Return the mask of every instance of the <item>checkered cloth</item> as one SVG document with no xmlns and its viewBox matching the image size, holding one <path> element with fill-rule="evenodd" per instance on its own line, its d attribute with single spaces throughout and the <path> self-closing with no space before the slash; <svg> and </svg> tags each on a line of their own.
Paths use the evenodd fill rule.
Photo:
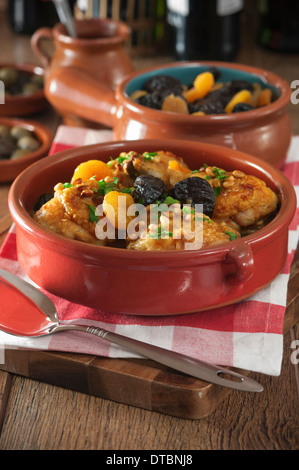
<svg viewBox="0 0 299 470">
<path fill-rule="evenodd" d="M 283 351 L 283 323 L 286 306 L 286 295 L 291 263 L 296 249 L 299 237 L 299 211 L 298 209 L 289 230 L 289 243 L 287 260 L 284 269 L 268 287 L 246 300 L 233 305 L 218 308 L 206 312 L 160 317 L 146 317 L 107 313 L 72 303 L 48 293 L 55 305 L 61 322 L 98 326 L 117 333 L 170 349 L 215 364 L 240 368 L 276 376 L 280 374 Z M 109 343 L 102 339 L 80 332 L 69 331 L 42 338 L 19 338 L 0 332 L 0 343 L 9 348 L 26 348 L 84 353 L 114 358 L 124 358 L 139 357 L 134 353 Z M 112 132 L 108 131 L 101 131 L 61 126 L 54 140 L 51 153 L 56 153 L 73 147 L 113 140 Z M 17 261 L 15 234 L 15 228 L 13 225 L 0 251 L 0 267 L 9 271 L 31 282 L 22 271 Z M 298 194 L 299 182 L 299 137 L 293 137 L 283 171 L 293 184 Z"/>
</svg>

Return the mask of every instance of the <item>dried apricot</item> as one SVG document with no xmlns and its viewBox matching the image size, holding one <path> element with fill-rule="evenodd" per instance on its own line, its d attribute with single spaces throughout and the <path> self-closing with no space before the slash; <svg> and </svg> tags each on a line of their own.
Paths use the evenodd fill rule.
<svg viewBox="0 0 299 470">
<path fill-rule="evenodd" d="M 188 90 L 184 93 L 184 96 L 188 102 L 192 102 L 198 99 L 200 99 L 204 97 L 211 91 L 213 86 L 214 86 L 215 81 L 214 76 L 211 72 L 203 72 L 196 77 L 193 83 L 193 87 Z"/>
<path fill-rule="evenodd" d="M 135 203 L 134 199 L 130 194 L 126 193 L 121 193 L 117 191 L 111 191 L 105 195 L 103 202 L 103 210 L 106 216 L 112 225 L 116 228 L 120 230 L 125 230 L 129 223 L 133 218 L 129 216 L 127 214 L 128 207 Z"/>
<path fill-rule="evenodd" d="M 147 94 L 147 91 L 143 90 L 137 90 L 133 92 L 130 96 L 130 98 L 134 101 L 135 101 L 141 97 Z"/>
<path fill-rule="evenodd" d="M 233 96 L 233 97 L 226 106 L 225 108 L 225 112 L 227 113 L 231 113 L 235 106 L 239 103 L 245 103 L 250 104 L 252 95 L 250 91 L 248 90 L 241 90 Z"/>
<path fill-rule="evenodd" d="M 162 107 L 162 111 L 173 112 L 183 114 L 189 114 L 188 106 L 185 100 L 180 96 L 175 96 L 174 94 L 170 94 L 163 100 Z"/>
<path fill-rule="evenodd" d="M 272 90 L 268 88 L 266 89 L 264 89 L 260 92 L 259 97 L 257 102 L 257 106 L 259 107 L 267 105 L 271 103 L 272 97 Z"/>
<path fill-rule="evenodd" d="M 73 182 L 80 177 L 84 181 L 94 177 L 98 182 L 108 176 L 113 176 L 112 170 L 109 167 L 105 162 L 98 160 L 89 160 L 78 165 L 74 172 L 71 182 Z"/>
<path fill-rule="evenodd" d="M 189 169 L 184 167 L 180 165 L 178 161 L 174 160 L 170 160 L 168 164 L 168 169 L 182 172 L 186 173 L 190 173 L 190 171 Z"/>
</svg>

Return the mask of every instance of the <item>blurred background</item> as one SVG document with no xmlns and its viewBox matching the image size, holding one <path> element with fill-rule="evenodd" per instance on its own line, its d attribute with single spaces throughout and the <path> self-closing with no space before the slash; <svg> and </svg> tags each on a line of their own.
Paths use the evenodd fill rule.
<svg viewBox="0 0 299 470">
<path fill-rule="evenodd" d="M 75 17 L 79 19 L 95 17 L 110 18 L 123 21 L 130 25 L 133 33 L 126 46 L 133 55 L 170 55 L 179 60 L 206 59 L 235 60 L 240 49 L 244 45 L 242 33 L 244 29 L 248 29 L 259 45 L 266 48 L 284 53 L 299 53 L 299 0 L 137 0 L 68 0 Z M 51 0 L 0 0 L 0 8 L 4 11 L 11 28 L 17 34 L 29 35 L 42 26 L 53 26 L 58 20 L 55 8 Z"/>
<path fill-rule="evenodd" d="M 295 80 L 299 80 L 299 0 L 110 0 L 68 0 L 74 17 L 78 19 L 95 17 L 110 18 L 126 22 L 131 28 L 132 33 L 125 46 L 132 59 L 135 69 L 139 70 L 177 60 L 216 60 L 233 61 L 269 70 L 281 76 L 291 85 Z M 52 26 L 59 21 L 52 0 L 0 0 L 0 62 L 25 62 L 41 65 L 31 48 L 30 37 L 41 26 Z M 290 102 L 289 109 L 295 134 L 299 132 L 298 105 Z M 49 41 L 48 47 L 50 54 L 52 45 Z"/>
</svg>

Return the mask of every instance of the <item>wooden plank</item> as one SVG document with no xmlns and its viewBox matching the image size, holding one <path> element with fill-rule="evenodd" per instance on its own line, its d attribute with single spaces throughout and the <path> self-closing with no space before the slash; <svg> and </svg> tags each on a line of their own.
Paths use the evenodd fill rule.
<svg viewBox="0 0 299 470">
<path fill-rule="evenodd" d="M 2 370 L 50 384 L 110 400 L 177 417 L 189 419 L 198 419 L 204 417 L 213 412 L 216 408 L 229 394 L 232 390 L 189 377 L 147 359 L 116 359 L 102 358 L 89 355 L 41 351 L 35 351 L 5 350 L 5 364 L 0 365 Z"/>
<path fill-rule="evenodd" d="M 12 380 L 13 375 L 7 372 L 0 372 L 0 435 L 2 434 L 1 433 L 5 417 L 7 408 L 7 404 L 11 388 Z"/>
</svg>

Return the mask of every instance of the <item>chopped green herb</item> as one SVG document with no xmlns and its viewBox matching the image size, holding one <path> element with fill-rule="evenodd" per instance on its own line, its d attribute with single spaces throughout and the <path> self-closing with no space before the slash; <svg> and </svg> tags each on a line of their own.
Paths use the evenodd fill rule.
<svg viewBox="0 0 299 470">
<path fill-rule="evenodd" d="M 194 208 L 192 208 L 188 206 L 184 206 L 182 210 L 183 214 L 195 214 L 195 212 Z"/>
<path fill-rule="evenodd" d="M 98 189 L 97 189 L 94 191 L 98 193 L 96 194 L 103 196 L 111 191 L 118 189 L 118 178 L 116 177 L 114 177 L 112 182 L 106 183 L 104 179 L 98 181 Z"/>
<path fill-rule="evenodd" d="M 216 167 L 213 167 L 213 170 L 215 175 L 219 180 L 227 178 L 226 177 L 226 173 L 225 171 L 220 169 Z"/>
<path fill-rule="evenodd" d="M 68 188 L 73 187 L 73 184 L 69 183 L 64 183 L 63 186 L 63 188 Z"/>
<path fill-rule="evenodd" d="M 191 171 L 192 175 L 193 173 L 197 173 L 201 171 L 199 170 L 193 170 Z"/>
<path fill-rule="evenodd" d="M 127 188 L 119 189 L 120 192 L 123 193 L 131 194 L 134 190 L 134 187 L 130 187 L 132 188 Z"/>
<path fill-rule="evenodd" d="M 159 239 L 166 236 L 167 237 L 171 237 L 173 236 L 172 232 L 167 231 L 163 230 L 162 230 L 161 226 L 159 226 L 156 232 L 152 234 L 150 234 L 150 238 Z"/>
<path fill-rule="evenodd" d="M 221 187 L 219 186 L 214 189 L 215 197 L 218 197 L 221 191 Z"/>
<path fill-rule="evenodd" d="M 158 152 L 144 152 L 143 155 L 144 160 L 149 160 L 153 161 L 155 155 L 156 157 L 157 153 Z"/>
<path fill-rule="evenodd" d="M 231 240 L 235 240 L 237 239 L 237 235 L 235 233 L 228 231 L 224 232 L 231 237 L 230 238 Z"/>
<path fill-rule="evenodd" d="M 89 208 L 89 221 L 92 222 L 98 222 L 99 218 L 95 213 L 96 211 L 96 207 L 88 204 L 87 205 Z"/>
<path fill-rule="evenodd" d="M 211 178 L 211 176 L 207 175 L 205 177 L 206 180 L 210 180 Z"/>
<path fill-rule="evenodd" d="M 211 223 L 211 219 L 210 219 L 207 217 L 203 216 L 201 217 L 195 216 L 194 219 L 196 221 L 202 222 L 204 221 L 208 221 L 206 222 Z"/>
<path fill-rule="evenodd" d="M 172 196 L 167 196 L 163 202 L 165 203 L 163 204 L 173 204 L 180 203 L 180 201 L 178 201 L 178 200 L 171 197 Z"/>
</svg>

